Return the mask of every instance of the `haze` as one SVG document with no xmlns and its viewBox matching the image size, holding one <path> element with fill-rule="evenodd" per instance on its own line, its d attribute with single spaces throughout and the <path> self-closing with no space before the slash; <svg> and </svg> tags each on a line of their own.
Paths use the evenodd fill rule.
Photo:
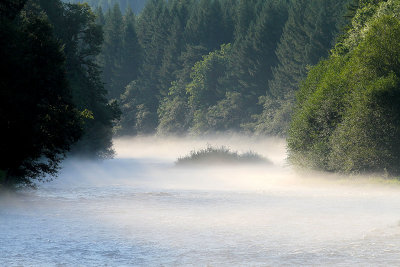
<svg viewBox="0 0 400 267">
<path fill-rule="evenodd" d="M 195 139 L 183 138 L 164 139 L 155 137 L 125 138 L 115 140 L 116 159 L 104 161 L 87 161 L 72 159 L 65 162 L 59 178 L 50 183 L 39 184 L 37 190 L 27 189 L 18 193 L 5 194 L 0 201 L 0 260 L 5 266 L 50 264 L 59 265 L 86 265 L 175 266 L 189 265 L 210 266 L 321 265 L 376 265 L 383 262 L 394 265 L 399 264 L 398 256 L 399 250 L 400 191 L 397 185 L 388 186 L 376 179 L 361 177 L 349 179 L 322 173 L 298 173 L 285 164 L 285 142 L 275 138 L 248 138 L 240 136 Z M 236 151 L 255 151 L 273 161 L 274 165 L 179 168 L 174 167 L 175 159 L 207 144 L 227 146 Z"/>
</svg>

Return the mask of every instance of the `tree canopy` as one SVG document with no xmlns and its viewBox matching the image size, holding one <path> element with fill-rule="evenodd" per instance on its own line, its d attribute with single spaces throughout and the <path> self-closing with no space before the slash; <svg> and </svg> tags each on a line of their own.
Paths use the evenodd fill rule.
<svg viewBox="0 0 400 267">
<path fill-rule="evenodd" d="M 101 26 L 96 23 L 96 17 L 87 4 L 66 4 L 59 1 L 32 0 L 24 1 L 7 0 L 0 3 L 1 22 L 0 29 L 1 76 L 0 123 L 2 127 L 2 140 L 0 144 L 2 154 L 0 162 L 0 184 L 31 184 L 34 180 L 56 174 L 61 160 L 65 157 L 67 152 L 92 157 L 112 157 L 112 127 L 119 114 L 118 105 L 108 102 L 100 74 L 100 68 L 96 59 L 101 51 L 103 39 Z"/>
<path fill-rule="evenodd" d="M 399 173 L 400 153 L 400 141 L 399 137 L 400 123 L 399 87 L 400 53 L 399 39 L 400 29 L 400 1 L 396 0 L 386 1 L 361 1 L 352 21 L 352 25 L 341 42 L 337 44 L 330 57 L 312 68 L 298 95 L 296 111 L 290 128 L 288 142 L 291 160 L 299 164 L 325 170 L 347 172 L 380 172 Z"/>
<path fill-rule="evenodd" d="M 45 13 L 34 3 L 30 2 L 24 7 L 24 1 L 5 1 L 0 4 L 1 9 L 0 44 L 1 61 L 0 104 L 0 123 L 2 131 L 2 139 L 0 143 L 1 157 L 0 163 L 1 179 L 0 184 L 11 185 L 17 183 L 31 184 L 31 178 L 40 178 L 48 174 L 55 174 L 62 159 L 73 143 L 77 141 L 82 134 L 82 126 L 81 117 L 73 101 L 66 74 L 65 58 L 61 45 L 54 35 L 52 27 Z M 8 16 L 3 16 L 5 12 Z"/>
</svg>

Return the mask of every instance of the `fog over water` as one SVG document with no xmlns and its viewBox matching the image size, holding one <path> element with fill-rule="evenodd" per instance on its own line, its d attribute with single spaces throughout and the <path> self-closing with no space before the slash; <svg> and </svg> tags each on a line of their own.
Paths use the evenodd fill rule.
<svg viewBox="0 0 400 267">
<path fill-rule="evenodd" d="M 253 138 L 233 136 L 196 139 L 149 137 L 115 139 L 116 159 L 103 161 L 67 160 L 58 178 L 52 182 L 38 185 L 38 190 L 26 189 L 16 193 L 0 193 L 0 264 L 6 266 L 181 266 L 259 266 L 302 265 L 346 266 L 363 265 L 400 265 L 400 185 L 379 183 L 366 177 L 343 177 L 326 173 L 297 172 L 285 163 L 286 153 L 284 140 L 271 138 Z M 187 154 L 194 149 L 204 148 L 208 144 L 216 146 L 225 145 L 238 152 L 254 151 L 271 160 L 274 165 L 208 166 L 178 168 L 173 165 L 176 159 Z"/>
</svg>

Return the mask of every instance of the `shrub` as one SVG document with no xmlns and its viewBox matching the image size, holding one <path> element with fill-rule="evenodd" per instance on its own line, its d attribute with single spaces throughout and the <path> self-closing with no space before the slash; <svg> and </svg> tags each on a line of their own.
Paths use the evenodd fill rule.
<svg viewBox="0 0 400 267">
<path fill-rule="evenodd" d="M 209 145 L 206 149 L 195 150 L 191 151 L 189 155 L 180 158 L 176 161 L 176 165 L 184 165 L 207 164 L 215 165 L 224 164 L 231 164 L 254 163 L 264 163 L 271 164 L 271 162 L 267 159 L 254 152 L 250 151 L 245 153 L 240 154 L 236 151 L 232 151 L 228 148 L 224 146 L 218 147 L 214 147 Z"/>
</svg>

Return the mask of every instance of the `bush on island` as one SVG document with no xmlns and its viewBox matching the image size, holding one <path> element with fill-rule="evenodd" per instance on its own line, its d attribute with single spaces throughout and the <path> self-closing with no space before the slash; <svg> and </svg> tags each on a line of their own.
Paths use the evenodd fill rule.
<svg viewBox="0 0 400 267">
<path fill-rule="evenodd" d="M 198 150 L 192 150 L 189 155 L 182 157 L 178 158 L 176 162 L 176 166 L 188 165 L 205 164 L 209 165 L 232 164 L 244 164 L 242 163 L 251 164 L 261 164 L 259 163 L 268 164 L 272 164 L 269 160 L 256 153 L 251 151 L 244 153 L 240 154 L 236 151 L 232 151 L 228 148 L 224 146 L 218 147 L 214 147 L 209 145 L 207 148 Z"/>
</svg>

